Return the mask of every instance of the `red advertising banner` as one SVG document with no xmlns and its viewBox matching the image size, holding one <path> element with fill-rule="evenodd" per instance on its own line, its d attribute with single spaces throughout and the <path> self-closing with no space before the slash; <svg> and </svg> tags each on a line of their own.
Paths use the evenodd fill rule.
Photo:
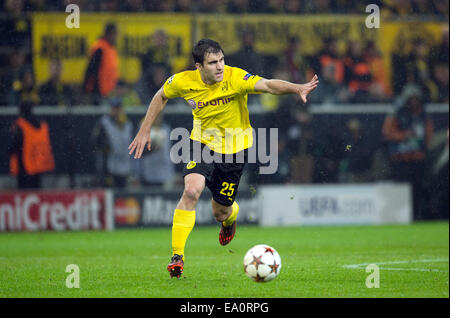
<svg viewBox="0 0 450 318">
<path fill-rule="evenodd" d="M 0 232 L 15 231 L 45 231 L 50 230 L 59 231 L 82 230 L 110 230 L 114 228 L 113 211 L 113 193 L 107 190 L 77 190 L 75 191 L 28 191 L 6 192 L 0 193 Z"/>
</svg>

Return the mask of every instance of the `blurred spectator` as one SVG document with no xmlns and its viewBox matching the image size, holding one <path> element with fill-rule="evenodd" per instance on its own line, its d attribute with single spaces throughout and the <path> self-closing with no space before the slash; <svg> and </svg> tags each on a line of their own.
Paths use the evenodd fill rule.
<svg viewBox="0 0 450 318">
<path fill-rule="evenodd" d="M 299 139 L 297 134 L 294 141 L 289 134 L 291 127 L 298 124 L 294 116 L 296 109 L 303 106 L 303 102 L 295 95 L 282 95 L 277 97 L 276 107 L 268 108 L 271 112 L 267 114 L 265 126 L 269 126 L 278 130 L 277 150 L 278 152 L 278 167 L 276 173 L 266 175 L 257 173 L 254 175 L 250 174 L 250 182 L 256 182 L 261 184 L 284 183 L 294 182 L 299 179 L 294 177 L 298 171 L 295 169 L 298 165 L 293 166 L 292 160 L 293 154 L 298 152 Z M 280 66 L 276 73 L 276 78 L 284 80 L 288 75 L 288 71 Z M 308 167 L 303 167 L 302 176 L 308 173 Z M 253 171 L 253 166 L 249 164 L 249 171 Z M 267 147 L 269 147 L 269 141 L 267 138 Z M 265 102 L 263 97 L 262 102 Z M 256 165 L 261 165 L 261 162 Z"/>
<path fill-rule="evenodd" d="M 311 94 L 308 98 L 309 102 L 312 103 L 335 104 L 340 103 L 346 98 L 347 94 L 346 90 L 336 81 L 335 73 L 335 69 L 332 64 L 327 64 L 322 67 L 322 71 L 320 77 L 319 75 L 320 84 Z"/>
<path fill-rule="evenodd" d="M 360 14 L 364 12 L 366 7 L 368 3 L 359 1 L 357 0 L 333 0 L 331 1 L 330 2 L 330 9 L 333 13 L 352 14 Z M 380 6 L 378 7 L 383 7 L 383 0 L 371 0 L 369 4 L 374 4 Z"/>
<path fill-rule="evenodd" d="M 173 1 L 150 0 L 149 0 L 145 0 L 146 7 L 146 11 L 151 12 L 168 12 L 173 11 L 173 5 L 174 7 Z"/>
<path fill-rule="evenodd" d="M 132 160 L 128 153 L 128 146 L 133 137 L 133 126 L 125 114 L 120 100 L 114 98 L 110 103 L 111 107 L 110 114 L 102 116 L 98 124 L 93 131 L 93 143 L 96 150 L 96 167 L 101 177 L 101 186 L 123 188 L 127 185 L 127 177 L 132 173 Z"/>
<path fill-rule="evenodd" d="M 129 84 L 124 81 L 120 80 L 119 80 L 117 85 L 114 91 L 112 92 L 111 97 L 113 99 L 118 99 L 122 101 L 122 104 L 124 108 L 132 107 L 136 106 L 140 106 L 142 103 L 135 89 Z"/>
<path fill-rule="evenodd" d="M 435 14 L 444 18 L 448 21 L 449 15 L 449 1 L 443 0 L 433 0 L 432 2 L 434 10 L 434 14 Z"/>
<path fill-rule="evenodd" d="M 285 3 L 285 13 L 290 14 L 298 14 L 302 13 L 302 1 L 300 0 L 286 0 Z"/>
<path fill-rule="evenodd" d="M 100 5 L 100 1 L 88 0 L 60 0 L 56 1 L 45 1 L 45 10 L 39 10 L 42 11 L 55 11 L 64 12 L 66 7 L 70 4 L 74 4 L 78 6 L 79 6 L 81 12 L 89 12 L 98 11 Z"/>
<path fill-rule="evenodd" d="M 72 92 L 69 86 L 62 84 L 61 79 L 62 65 L 60 61 L 56 59 L 51 59 L 49 62 L 49 77 L 48 81 L 39 88 L 39 96 L 41 105 L 52 106 L 64 106 L 72 106 L 74 103 Z"/>
<path fill-rule="evenodd" d="M 368 3 L 354 0 L 226 0 L 171 0 L 167 1 L 155 0 L 127 0 L 123 1 L 117 0 L 61 0 L 57 1 L 41 0 L 21 0 L 24 11 L 63 11 L 66 6 L 71 3 L 78 5 L 83 12 L 190 12 L 217 13 L 275 13 L 344 14 L 360 14 L 365 12 L 365 8 Z M 404 17 L 408 15 L 435 15 L 442 19 L 448 18 L 449 7 L 448 1 L 442 0 L 372 0 L 370 4 L 375 4 L 382 8 L 383 15 L 389 17 Z"/>
<path fill-rule="evenodd" d="M 381 52 L 379 52 L 374 42 L 370 41 L 367 45 L 364 50 L 364 58 L 369 66 L 370 72 L 373 76 L 373 80 L 371 85 L 369 89 L 371 94 L 376 101 L 383 101 L 388 100 L 391 96 L 391 92 L 388 80 L 386 77 L 384 61 Z"/>
<path fill-rule="evenodd" d="M 405 16 L 412 13 L 411 4 L 412 0 L 385 0 L 384 3 L 383 9 L 385 9 L 385 13 L 388 17 L 395 16 L 401 16 L 399 17 Z"/>
<path fill-rule="evenodd" d="M 66 6 L 70 4 L 76 4 L 81 8 L 79 9 L 83 12 L 89 11 L 87 12 L 99 11 L 101 1 L 83 0 L 63 0 L 64 4 L 62 10 L 65 10 Z"/>
<path fill-rule="evenodd" d="M 344 74 L 344 80 L 349 93 L 348 101 L 352 103 L 357 103 L 372 102 L 374 101 L 370 93 L 370 88 L 373 80 L 370 67 L 363 55 L 362 45 L 361 45 L 360 41 L 351 41 L 348 46 L 348 50 L 344 60 L 345 69 Z"/>
<path fill-rule="evenodd" d="M 25 10 L 30 11 L 46 11 L 46 10 L 48 6 L 47 2 L 49 2 L 50 1 L 42 0 L 28 0 L 26 5 Z"/>
<path fill-rule="evenodd" d="M 427 187 L 432 189 L 430 197 L 431 202 L 430 206 L 433 219 L 448 219 L 449 213 L 449 138 L 449 131 L 447 127 L 447 130 L 441 131 L 436 133 L 433 138 L 430 149 L 430 158 L 429 162 L 431 167 L 431 173 L 427 173 Z"/>
<path fill-rule="evenodd" d="M 449 103 L 449 64 L 440 63 L 433 66 L 433 72 L 432 76 L 433 82 L 433 87 L 431 95 L 431 101 L 439 103 Z"/>
<path fill-rule="evenodd" d="M 282 95 L 262 94 L 259 96 L 259 103 L 262 109 L 270 111 L 276 111 L 281 105 L 286 96 Z M 284 62 L 278 63 L 278 65 L 274 73 L 274 78 L 281 80 L 290 81 L 291 79 L 289 70 Z"/>
<path fill-rule="evenodd" d="M 442 0 L 434 0 L 430 1 L 422 0 L 384 0 L 382 4 L 383 15 L 386 17 L 405 17 L 408 15 L 436 15 L 442 18 L 448 17 L 449 6 L 448 1 Z"/>
<path fill-rule="evenodd" d="M 316 0 L 315 2 L 314 0 L 315 8 L 315 13 L 324 14 L 328 13 L 330 12 L 331 2 L 333 1 L 327 0 Z"/>
<path fill-rule="evenodd" d="M 445 93 L 442 94 L 443 87 L 445 87 L 445 78 L 442 82 L 440 74 L 443 74 L 441 68 L 446 66 L 448 69 L 448 28 L 444 28 L 442 35 L 442 40 L 438 45 L 428 48 L 424 39 L 418 38 L 413 40 L 411 53 L 405 49 L 406 45 L 402 46 L 402 51 L 392 54 L 392 85 L 394 94 L 399 94 L 404 86 L 408 83 L 419 85 L 423 93 L 423 98 L 424 102 L 443 100 L 445 101 Z M 444 65 L 437 68 L 436 65 Z M 444 97 L 438 97 L 444 94 Z"/>
<path fill-rule="evenodd" d="M 267 4 L 265 9 L 265 13 L 276 14 L 280 14 L 284 13 L 284 1 L 282 0 L 267 0 L 266 2 Z"/>
<path fill-rule="evenodd" d="M 156 66 L 152 68 L 152 73 L 150 74 L 151 78 L 147 78 L 145 90 L 141 91 L 141 103 L 148 104 L 151 100 L 152 96 L 162 87 L 164 83 L 171 74 L 167 72 L 167 68 L 160 65 L 156 65 Z"/>
<path fill-rule="evenodd" d="M 251 8 L 250 7 L 250 0 L 230 0 L 229 2 L 228 0 L 227 9 L 228 13 L 235 14 L 250 13 Z"/>
<path fill-rule="evenodd" d="M 171 142 L 169 137 L 170 135 L 170 128 L 163 120 L 163 116 L 161 113 L 155 121 L 151 130 L 151 151 L 144 151 L 142 159 L 137 161 L 137 171 L 138 177 L 143 185 L 148 186 L 163 186 L 169 183 L 173 180 L 175 173 L 174 165 L 170 158 L 170 150 Z"/>
<path fill-rule="evenodd" d="M 10 159 L 10 173 L 17 178 L 18 189 L 36 188 L 40 188 L 41 184 L 41 177 L 43 174 L 54 170 L 55 166 L 50 138 L 49 129 L 46 122 L 38 120 L 34 115 L 32 111 L 34 104 L 29 101 L 22 101 L 19 107 L 19 117 L 13 124 L 11 128 L 11 142 L 9 147 Z"/>
<path fill-rule="evenodd" d="M 141 70 L 142 74 L 138 84 L 138 93 L 143 104 L 148 104 L 156 91 L 160 89 L 165 81 L 172 73 L 171 61 L 169 54 L 169 38 L 165 30 L 159 29 L 154 32 L 151 39 L 152 40 L 151 45 L 147 51 L 141 57 Z"/>
<path fill-rule="evenodd" d="M 311 63 L 312 69 L 317 72 L 320 80 L 320 84 L 310 97 L 309 100 L 312 103 L 339 103 L 346 98 L 346 92 L 343 88 L 344 80 L 344 63 L 338 52 L 336 40 L 333 38 L 326 38 L 324 41 L 324 47 L 312 58 Z"/>
<path fill-rule="evenodd" d="M 422 97 L 424 102 L 429 102 L 431 98 L 430 94 L 431 84 L 431 70 L 430 66 L 428 62 L 428 49 L 424 40 L 419 38 L 413 40 L 413 46 L 411 54 L 406 58 L 406 69 L 407 81 L 410 83 L 414 83 L 419 86 L 423 93 Z"/>
<path fill-rule="evenodd" d="M 448 66 L 449 60 L 449 30 L 447 25 L 442 31 L 441 40 L 438 45 L 434 46 L 430 48 L 429 57 L 429 63 L 432 67 L 436 64 L 447 64 Z"/>
<path fill-rule="evenodd" d="M 347 121 L 343 137 L 345 148 L 341 162 L 341 174 L 340 181 L 345 182 L 367 182 L 372 181 L 370 168 L 371 168 L 375 150 L 372 144 L 373 140 L 364 135 L 364 129 L 360 121 L 356 118 L 353 118 Z"/>
<path fill-rule="evenodd" d="M 391 81 L 391 86 L 393 90 L 393 95 L 398 96 L 401 92 L 404 86 L 406 85 L 407 81 L 406 61 L 410 53 L 406 51 L 406 46 L 400 46 L 398 51 L 394 51 L 391 55 L 391 62 L 392 74 L 390 79 Z"/>
<path fill-rule="evenodd" d="M 433 134 L 433 125 L 432 121 L 425 112 L 422 99 L 422 94 L 418 86 L 408 85 L 404 89 L 398 101 L 398 106 L 396 112 L 386 117 L 382 128 L 382 133 L 384 137 L 388 142 L 388 149 L 391 165 L 392 176 L 395 181 L 411 183 L 413 190 L 413 197 L 414 213 L 415 219 L 423 219 L 427 210 L 423 199 L 426 195 L 426 190 L 423 186 L 423 181 L 427 170 L 425 164 L 428 152 L 428 148 Z"/>
<path fill-rule="evenodd" d="M 251 74 L 256 74 L 268 78 L 272 77 L 270 65 L 274 66 L 278 63 L 269 63 L 265 57 L 254 49 L 255 35 L 254 31 L 250 29 L 245 29 L 240 34 L 242 43 L 240 50 L 239 50 L 233 54 L 225 56 L 225 63 L 230 66 L 237 67 L 243 69 Z M 258 103 L 262 97 L 259 95 L 254 95 L 249 96 L 248 102 L 250 105 Z"/>
<path fill-rule="evenodd" d="M 282 108 L 289 107 L 288 117 L 283 124 L 285 126 L 286 146 L 285 152 L 288 156 L 289 160 L 290 173 L 289 182 L 296 183 L 312 183 L 313 179 L 314 161 L 313 153 L 314 133 L 312 123 L 312 116 L 303 105 L 303 103 L 298 96 L 294 95 L 285 98 Z"/>
<path fill-rule="evenodd" d="M 284 184 L 292 182 L 291 177 L 293 172 L 290 166 L 290 159 L 287 146 L 286 145 L 286 140 L 284 136 L 278 136 L 277 144 L 275 145 L 277 152 L 277 169 L 275 173 L 271 174 L 261 174 L 257 173 L 256 177 L 251 177 L 249 182 L 255 182 L 259 184 Z M 264 165 L 260 163 L 256 163 L 260 167 Z M 250 163 L 249 168 L 250 172 L 252 169 Z M 269 143 L 266 147 L 270 147 Z"/>
<path fill-rule="evenodd" d="M 316 183 L 337 183 L 339 180 L 339 171 L 340 167 L 339 164 L 341 159 L 343 148 L 343 144 L 338 137 L 329 130 L 333 127 L 329 127 L 328 131 L 324 131 L 318 138 L 320 138 L 315 144 L 313 153 L 314 159 L 313 182 Z"/>
<path fill-rule="evenodd" d="M 119 1 L 115 0 L 103 0 L 99 2 L 99 11 L 102 12 L 115 12 L 119 11 Z"/>
<path fill-rule="evenodd" d="M 309 65 L 307 59 L 301 50 L 301 40 L 297 37 L 292 37 L 289 41 L 287 49 L 284 54 L 287 65 L 289 69 L 291 80 L 296 83 L 306 82 L 306 78 L 307 72 Z"/>
<path fill-rule="evenodd" d="M 0 105 L 17 105 L 17 104 L 13 97 L 14 96 L 13 91 L 14 93 L 13 87 L 17 87 L 21 82 L 21 78 L 26 69 L 31 67 L 30 65 L 26 65 L 26 53 L 22 50 L 15 50 L 7 56 L 8 63 L 3 67 L 1 68 L 0 81 Z"/>
<path fill-rule="evenodd" d="M 240 35 L 241 37 L 241 46 L 240 50 L 233 54 L 225 57 L 226 64 L 234 67 L 238 67 L 243 69 L 252 74 L 257 74 L 264 77 L 267 76 L 264 64 L 264 56 L 259 53 L 255 51 L 254 45 L 255 39 L 255 34 L 253 30 L 249 29 L 244 29 Z"/>
<path fill-rule="evenodd" d="M 0 44 L 2 47 L 15 48 L 25 48 L 29 53 L 31 50 L 31 24 L 29 18 L 23 14 L 24 8 L 24 0 L 5 0 L 4 5 L 5 17 L 0 20 Z"/>
<path fill-rule="evenodd" d="M 327 72 L 331 72 L 333 78 L 335 83 L 339 84 L 343 84 L 344 80 L 344 64 L 342 59 L 338 51 L 336 39 L 332 37 L 323 39 L 323 48 L 317 53 L 312 62 L 313 69 L 318 71 L 319 78 L 323 77 L 323 70 L 327 67 Z"/>
<path fill-rule="evenodd" d="M 29 101 L 35 104 L 39 104 L 39 97 L 35 81 L 33 72 L 31 68 L 25 68 L 23 72 L 20 75 L 19 80 L 14 81 L 9 101 L 9 105 L 19 105 L 23 101 Z"/>
<path fill-rule="evenodd" d="M 174 7 L 174 12 L 189 12 L 193 11 L 194 7 L 194 5 L 193 0 L 177 0 Z"/>
<path fill-rule="evenodd" d="M 121 2 L 121 11 L 128 12 L 141 12 L 145 10 L 145 7 L 144 0 L 127 0 Z"/>
<path fill-rule="evenodd" d="M 95 105 L 101 104 L 103 98 L 107 96 L 116 86 L 119 76 L 119 58 L 115 47 L 116 45 L 118 33 L 117 27 L 114 23 L 110 23 L 105 26 L 103 35 L 93 44 L 90 50 L 90 59 L 85 74 L 83 85 L 84 93 L 89 95 L 90 102 Z"/>
<path fill-rule="evenodd" d="M 411 13 L 414 14 L 432 14 L 433 12 L 433 8 L 432 4 L 430 7 L 430 4 L 428 0 L 412 0 L 411 3 Z"/>
<path fill-rule="evenodd" d="M 314 140 L 312 151 L 314 158 L 313 183 L 336 183 L 339 181 L 340 163 L 347 145 L 343 137 L 342 130 L 343 126 L 339 117 L 331 116 L 325 116 L 325 121 L 323 117 L 319 120 L 311 121 L 314 128 Z"/>
<path fill-rule="evenodd" d="M 198 0 L 198 12 L 205 13 L 225 13 L 226 11 L 226 4 L 224 1 L 218 0 Z"/>
</svg>

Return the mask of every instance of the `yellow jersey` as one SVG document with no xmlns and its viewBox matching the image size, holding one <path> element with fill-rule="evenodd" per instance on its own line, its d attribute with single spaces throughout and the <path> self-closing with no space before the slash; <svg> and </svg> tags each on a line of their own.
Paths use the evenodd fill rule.
<svg viewBox="0 0 450 318">
<path fill-rule="evenodd" d="M 239 68 L 225 65 L 223 81 L 210 85 L 203 83 L 199 70 L 180 72 L 170 77 L 162 87 L 167 98 L 174 98 L 181 97 L 191 106 L 194 122 L 190 138 L 207 145 L 213 151 L 224 154 L 233 154 L 253 146 L 253 135 L 247 105 L 247 98 L 249 93 L 259 93 L 254 90 L 255 84 L 262 78 Z"/>
</svg>

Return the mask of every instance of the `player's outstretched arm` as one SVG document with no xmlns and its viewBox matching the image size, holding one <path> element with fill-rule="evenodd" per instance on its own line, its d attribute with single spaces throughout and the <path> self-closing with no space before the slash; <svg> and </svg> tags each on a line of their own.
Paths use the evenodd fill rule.
<svg viewBox="0 0 450 318">
<path fill-rule="evenodd" d="M 137 134 L 134 139 L 128 147 L 130 156 L 135 151 L 134 158 L 137 159 L 141 158 L 143 152 L 146 145 L 149 151 L 151 150 L 151 141 L 150 134 L 151 128 L 155 120 L 159 114 L 163 109 L 167 103 L 168 99 L 165 95 L 163 88 L 160 88 L 153 98 L 147 110 L 145 117 Z"/>
<path fill-rule="evenodd" d="M 287 81 L 275 79 L 262 79 L 258 81 L 255 85 L 255 90 L 261 92 L 279 95 L 284 94 L 296 94 L 300 96 L 304 103 L 308 102 L 307 101 L 307 95 L 316 88 L 319 82 L 317 74 L 308 82 L 304 84 L 300 84 L 292 83 Z"/>
</svg>

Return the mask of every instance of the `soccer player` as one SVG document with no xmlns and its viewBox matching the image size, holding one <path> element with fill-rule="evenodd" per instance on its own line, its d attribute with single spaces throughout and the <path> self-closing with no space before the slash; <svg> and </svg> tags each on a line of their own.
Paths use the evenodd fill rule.
<svg viewBox="0 0 450 318">
<path fill-rule="evenodd" d="M 181 277 L 184 265 L 184 250 L 187 239 L 195 223 L 195 208 L 198 200 L 206 185 L 212 193 L 212 211 L 215 219 L 222 224 L 219 236 L 219 244 L 226 245 L 233 239 L 236 229 L 236 220 L 239 209 L 235 199 L 248 152 L 253 142 L 253 135 L 246 133 L 251 129 L 247 104 L 247 95 L 253 93 L 288 94 L 298 94 L 305 103 L 308 94 L 318 86 L 317 74 L 307 84 L 298 84 L 276 79 L 265 79 L 238 68 L 225 65 L 224 52 L 218 42 L 208 39 L 202 39 L 194 47 L 192 52 L 196 68 L 194 71 L 184 71 L 171 76 L 153 97 L 139 131 L 129 146 L 129 152 L 136 159 L 140 158 L 146 146 L 150 152 L 151 146 L 150 131 L 156 118 L 166 105 L 168 98 L 183 97 L 192 108 L 194 123 L 190 138 L 191 146 L 190 161 L 184 168 L 184 191 L 173 215 L 172 238 L 172 258 L 167 268 L 171 277 Z M 211 155 L 220 155 L 223 161 L 210 163 L 194 161 L 194 149 L 201 149 L 203 154 L 205 146 Z M 232 163 L 225 159 L 226 154 L 234 158 Z M 229 142 L 230 131 L 233 142 Z M 239 160 L 243 155 L 244 163 Z"/>
</svg>

